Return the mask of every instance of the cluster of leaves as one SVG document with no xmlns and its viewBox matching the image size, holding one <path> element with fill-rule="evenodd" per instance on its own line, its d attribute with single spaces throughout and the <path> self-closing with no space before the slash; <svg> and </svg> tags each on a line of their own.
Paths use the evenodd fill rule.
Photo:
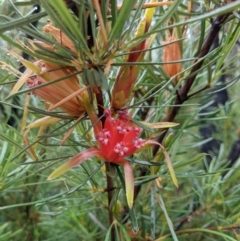
<svg viewBox="0 0 240 241">
<path fill-rule="evenodd" d="M 65 1 L 59 0 L 49 1 L 41 0 L 14 2 L 9 0 L 0 2 L 1 11 L 0 42 L 4 51 L 0 53 L 1 108 L 0 141 L 0 240 L 56 240 L 60 239 L 75 240 L 230 240 L 238 240 L 239 220 L 239 175 L 237 169 L 238 161 L 232 167 L 228 165 L 229 151 L 237 138 L 239 113 L 238 92 L 239 87 L 236 83 L 239 77 L 238 62 L 238 51 L 233 51 L 239 38 L 240 31 L 238 10 L 240 3 L 233 1 L 223 5 L 220 1 L 174 1 L 156 8 L 149 32 L 135 38 L 133 34 L 144 14 L 145 1 L 123 1 L 120 12 L 115 0 L 100 2 L 103 23 L 108 33 L 107 37 L 100 31 L 102 25 L 96 21 L 93 1 Z M 14 128 L 7 124 L 13 107 L 23 110 L 27 89 L 19 91 L 13 98 L 19 98 L 20 107 L 13 104 L 5 97 L 21 74 L 18 70 L 20 64 L 8 52 L 16 54 L 19 50 L 27 53 L 33 58 L 71 66 L 77 59 L 79 64 L 95 67 L 108 68 L 108 74 L 97 83 L 90 78 L 85 79 L 85 83 L 104 90 L 103 98 L 105 107 L 109 107 L 110 103 L 109 93 L 114 85 L 119 68 L 132 64 L 125 62 L 125 57 L 133 47 L 156 33 L 155 39 L 145 55 L 145 59 L 135 63 L 141 70 L 134 88 L 134 94 L 126 106 L 132 110 L 137 121 L 157 122 L 167 120 L 176 106 L 176 98 L 180 97 L 181 110 L 177 109 L 174 122 L 180 123 L 179 127 L 155 134 L 144 132 L 146 138 L 154 137 L 160 140 L 161 135 L 166 135 L 162 143 L 166 147 L 174 166 L 179 185 L 178 190 L 173 184 L 164 162 L 164 154 L 153 155 L 154 151 L 149 150 L 129 158 L 135 170 L 135 185 L 136 199 L 132 210 L 128 211 L 124 193 L 121 167 L 113 166 L 111 170 L 106 170 L 101 162 L 93 159 L 70 171 L 60 178 L 51 182 L 46 181 L 50 173 L 62 162 L 89 146 L 86 140 L 92 141 L 91 124 L 87 119 L 75 124 L 75 118 L 65 118 L 62 122 L 49 125 L 36 140 L 37 131 L 31 130 L 29 137 L 30 143 L 38 143 L 38 161 L 33 161 L 23 140 L 20 125 Z M 164 41 L 173 30 L 177 34 L 181 48 L 183 69 L 177 83 L 174 77 L 169 77 L 162 64 Z M 45 25 L 48 17 L 63 33 L 67 35 L 82 54 L 78 56 L 41 31 L 41 27 Z M 31 123 L 49 113 L 44 110 L 44 105 L 38 97 L 31 96 L 27 122 Z M 232 95 L 225 107 L 217 107 L 208 109 L 215 94 L 228 87 Z M 218 45 L 203 56 L 200 55 L 209 41 L 208 37 L 214 27 L 221 29 Z M 29 47 L 31 42 L 23 38 L 25 34 L 56 47 L 56 52 L 43 47 L 34 52 Z M 201 147 L 215 138 L 220 144 L 210 158 L 201 152 Z M 212 137 L 205 140 L 199 133 L 201 126 L 215 125 L 215 131 Z M 181 91 L 191 77 L 196 76 L 185 99 Z M 110 176 L 113 181 L 113 190 L 106 190 L 106 176 Z M 99 49 L 89 48 L 92 44 L 88 37 L 89 23 L 91 37 L 98 45 Z M 74 130 L 63 146 L 59 145 L 66 134 L 74 126 Z M 219 24 L 213 21 L 220 16 L 227 16 L 225 21 Z M 32 9 L 37 5 L 43 8 L 39 13 L 32 14 Z M 226 77 L 226 83 L 217 82 L 222 75 Z M 39 20 L 38 28 L 34 28 L 30 23 Z M 195 72 L 191 72 L 203 59 L 204 61 Z M 202 111 L 205 107 L 207 110 L 203 118 Z M 59 111 L 52 114 L 59 117 Z M 112 193 L 110 203 L 108 196 Z M 20 124 L 21 119 L 15 118 Z"/>
</svg>

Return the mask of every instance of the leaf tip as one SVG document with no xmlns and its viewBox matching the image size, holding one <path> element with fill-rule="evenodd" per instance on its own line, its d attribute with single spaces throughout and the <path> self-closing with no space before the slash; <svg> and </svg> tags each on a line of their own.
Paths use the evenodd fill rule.
<svg viewBox="0 0 240 241">
<path fill-rule="evenodd" d="M 54 175 L 55 171 L 53 172 L 48 176 L 47 181 L 50 181 L 56 178 L 58 176 Z"/>
<path fill-rule="evenodd" d="M 51 181 L 52 179 L 51 174 L 47 179 L 47 181 Z"/>
</svg>

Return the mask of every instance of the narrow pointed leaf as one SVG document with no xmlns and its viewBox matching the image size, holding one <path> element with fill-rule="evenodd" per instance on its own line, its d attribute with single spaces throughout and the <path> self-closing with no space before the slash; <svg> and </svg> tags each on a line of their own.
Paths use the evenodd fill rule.
<svg viewBox="0 0 240 241">
<path fill-rule="evenodd" d="M 165 206 L 164 202 L 160 193 L 159 192 L 159 196 L 158 196 L 160 203 L 161 207 L 163 211 L 168 224 L 168 226 L 170 230 L 173 240 L 174 241 L 178 241 L 178 239 L 174 230 L 172 222 L 168 215 L 167 210 Z"/>
<path fill-rule="evenodd" d="M 66 172 L 72 168 L 76 166 L 81 164 L 88 159 L 94 156 L 101 156 L 101 151 L 97 148 L 91 148 L 86 150 L 85 150 L 79 153 L 73 157 L 65 163 L 59 167 L 51 173 L 47 180 L 52 180 L 58 177 Z"/>
<path fill-rule="evenodd" d="M 46 16 L 47 15 L 46 12 L 41 12 L 36 14 L 35 14 L 19 19 L 10 21 L 10 22 L 0 24 L 0 32 L 3 33 L 3 32 L 18 28 L 25 25 L 36 21 Z M 0 18 L 4 18 L 6 16 L 1 16 L 0 14 Z"/>
<path fill-rule="evenodd" d="M 49 116 L 46 116 L 42 118 L 37 120 L 34 122 L 28 125 L 26 128 L 29 129 L 38 127 L 43 126 L 49 125 L 57 122 L 63 119 Z"/>
<path fill-rule="evenodd" d="M 136 233 L 140 230 L 139 229 L 137 218 L 136 216 L 133 208 L 132 207 L 129 211 L 129 214 L 132 226 L 133 231 Z"/>
<path fill-rule="evenodd" d="M 26 131 L 23 136 L 23 138 L 24 142 L 27 147 L 28 152 L 33 160 L 37 161 L 38 159 L 38 158 L 35 152 L 33 147 L 31 147 L 33 146 L 29 144 L 28 136 L 28 132 L 30 131 Z"/>
<path fill-rule="evenodd" d="M 169 128 L 174 127 L 178 125 L 179 125 L 179 123 L 167 122 L 158 122 L 154 123 L 140 122 L 145 126 L 151 128 Z"/>
<path fill-rule="evenodd" d="M 123 167 L 124 167 L 125 181 L 126 194 L 127 200 L 128 205 L 130 209 L 131 209 L 133 205 L 134 193 L 134 178 L 133 169 L 130 163 L 128 162 L 124 162 Z"/>
<path fill-rule="evenodd" d="M 164 147 L 159 143 L 155 141 L 149 140 L 147 141 L 146 141 L 145 145 L 149 145 L 148 144 L 152 145 L 156 145 L 160 146 L 163 152 L 167 166 L 169 170 L 170 174 L 171 177 L 175 186 L 178 187 L 178 183 L 173 167 L 169 156 L 167 152 L 166 152 Z"/>
<path fill-rule="evenodd" d="M 76 126 L 84 116 L 84 114 L 82 114 L 76 121 L 74 125 L 70 128 L 64 136 L 60 144 L 61 145 L 63 145 L 65 142 L 69 137 L 75 129 L 76 127 Z"/>
<path fill-rule="evenodd" d="M 49 111 L 53 110 L 57 108 L 73 98 L 78 95 L 82 92 L 86 90 L 88 87 L 85 87 L 81 88 L 77 91 L 76 91 L 60 101 L 56 104 L 51 106 L 48 110 Z M 79 98 L 81 97 L 79 96 L 78 96 Z"/>
<path fill-rule="evenodd" d="M 147 24 L 149 26 L 152 20 L 155 10 L 155 8 L 148 8 L 145 12 L 146 25 Z M 152 0 L 152 1 L 149 2 L 152 3 L 156 2 L 156 0 Z"/>
<path fill-rule="evenodd" d="M 109 45 L 117 38 L 118 38 L 120 34 L 121 34 L 124 27 L 126 21 L 128 21 L 130 15 L 134 5 L 135 5 L 136 1 L 137 0 L 133 0 L 131 1 L 123 1 L 123 4 L 121 8 L 120 12 L 118 16 L 115 24 L 111 32 L 110 31 L 109 41 Z"/>
<path fill-rule="evenodd" d="M 25 71 L 17 82 L 14 86 L 12 90 L 9 95 L 10 96 L 16 93 L 24 84 L 31 75 L 32 75 L 33 71 L 30 69 L 29 69 Z"/>
</svg>

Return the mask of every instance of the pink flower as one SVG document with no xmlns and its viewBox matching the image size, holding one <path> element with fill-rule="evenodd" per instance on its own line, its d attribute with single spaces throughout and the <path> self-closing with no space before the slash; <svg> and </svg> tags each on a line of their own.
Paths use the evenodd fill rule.
<svg viewBox="0 0 240 241">
<path fill-rule="evenodd" d="M 133 154 L 139 149 L 144 146 L 144 144 L 146 141 L 138 137 L 142 133 L 142 129 L 131 122 L 127 112 L 123 111 L 118 113 L 118 117 L 119 118 L 115 119 L 111 116 L 109 111 L 105 112 L 106 117 L 104 127 L 102 131 L 96 136 L 98 143 L 100 151 L 101 149 L 102 155 L 106 161 L 112 162 L 117 164 L 121 164 L 125 162 L 124 158 Z"/>
<path fill-rule="evenodd" d="M 156 142 L 151 140 L 144 140 L 138 137 L 142 133 L 142 129 L 132 122 L 130 117 L 127 111 L 118 111 L 118 118 L 112 118 L 110 110 L 105 110 L 105 120 L 104 125 L 101 131 L 96 134 L 97 147 L 93 147 L 83 151 L 73 157 L 61 166 L 56 169 L 49 177 L 48 180 L 51 180 L 59 176 L 67 171 L 73 167 L 78 165 L 82 163 L 89 158 L 94 156 L 98 157 L 104 161 L 122 165 L 124 169 L 125 181 L 126 195 L 128 204 L 130 208 L 133 206 L 134 184 L 134 177 L 132 165 L 124 158 L 130 156 L 146 147 L 146 145 L 151 145 L 155 144 L 160 145 Z M 168 162 L 168 166 L 173 179 L 175 181 L 175 175 L 172 168 Z M 174 183 L 177 185 L 177 182 Z"/>
</svg>

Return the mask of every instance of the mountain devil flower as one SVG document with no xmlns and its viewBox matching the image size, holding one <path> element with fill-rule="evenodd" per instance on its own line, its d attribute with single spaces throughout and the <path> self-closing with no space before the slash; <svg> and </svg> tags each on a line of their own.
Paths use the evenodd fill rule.
<svg viewBox="0 0 240 241">
<path fill-rule="evenodd" d="M 76 74 L 75 75 L 76 70 L 71 67 L 49 62 L 44 60 L 38 60 L 33 63 L 23 59 L 20 59 L 27 68 L 14 87 L 10 94 L 10 95 L 15 94 L 25 83 L 29 90 L 29 92 L 39 97 L 46 102 L 47 105 L 49 106 L 48 111 L 54 110 L 57 108 L 61 108 L 68 116 L 78 117 L 85 113 L 85 107 L 82 99 L 87 87 L 83 86 L 80 82 Z"/>
<path fill-rule="evenodd" d="M 26 83 L 30 90 L 34 87 L 39 87 L 32 90 L 32 93 L 38 96 L 46 102 L 50 104 L 49 110 L 55 109 L 59 107 L 65 111 L 69 115 L 78 117 L 85 112 L 84 102 L 83 104 L 82 96 L 85 89 L 80 83 L 77 77 L 74 73 L 75 70 L 65 66 L 60 66 L 60 65 L 41 60 L 34 63 L 41 69 L 41 72 L 31 76 L 27 79 Z M 53 81 L 59 79 L 63 79 L 54 83 L 49 82 Z M 42 84 L 46 84 L 48 83 L 50 84 L 43 87 L 41 87 Z"/>
<path fill-rule="evenodd" d="M 133 154 L 140 148 L 144 146 L 145 141 L 138 137 L 142 131 L 142 129 L 133 124 L 125 115 L 125 113 L 121 112 L 118 113 L 118 118 L 114 119 L 109 112 L 105 112 L 106 118 L 104 128 L 96 137 L 99 146 L 105 159 L 110 162 L 113 162 L 117 164 L 121 164 L 125 162 L 124 158 Z"/>
<path fill-rule="evenodd" d="M 139 137 L 142 131 L 142 128 L 138 126 L 132 121 L 130 116 L 127 111 L 119 111 L 117 118 L 112 117 L 110 110 L 105 110 L 105 121 L 102 130 L 97 133 L 97 135 L 95 131 L 96 146 L 83 151 L 79 153 L 73 157 L 54 171 L 52 173 L 48 178 L 49 181 L 59 176 L 67 171 L 72 168 L 82 163 L 89 158 L 93 157 L 97 157 L 105 162 L 109 162 L 117 164 L 123 166 L 125 178 L 125 184 L 127 201 L 130 208 L 132 208 L 133 204 L 134 192 L 134 177 L 132 165 L 128 162 L 126 158 L 146 148 L 150 145 L 154 145 L 156 144 L 162 146 L 158 143 L 154 141 L 150 140 L 145 140 Z M 163 150 L 167 163 L 170 173 L 175 184 L 177 187 L 177 181 L 169 158 L 164 150 Z M 170 125 L 169 123 L 166 125 Z M 159 129 L 159 125 L 157 125 Z"/>
<path fill-rule="evenodd" d="M 27 69 L 21 76 L 11 91 L 10 95 L 16 94 L 23 85 L 28 87 L 23 91 L 25 91 L 39 97 L 39 98 L 45 102 L 46 109 L 49 113 L 54 110 L 61 109 L 62 114 L 57 117 L 47 115 L 33 122 L 26 126 L 28 112 L 29 94 L 26 100 L 26 104 L 24 108 L 24 117 L 22 123 L 22 130 L 26 130 L 24 140 L 30 154 L 33 159 L 38 160 L 34 150 L 37 146 L 37 144 L 33 146 L 29 145 L 28 136 L 29 130 L 33 128 L 40 128 L 37 137 L 41 135 L 46 126 L 50 125 L 62 120 L 66 116 L 74 119 L 78 117 L 77 121 L 83 118 L 83 117 L 86 112 L 85 105 L 83 101 L 88 98 L 87 86 L 82 85 L 76 73 L 76 69 L 74 67 L 66 66 L 42 60 L 35 60 L 33 63 L 27 60 L 21 58 L 20 60 Z M 64 138 L 65 140 L 72 130 L 71 128 Z"/>
</svg>

